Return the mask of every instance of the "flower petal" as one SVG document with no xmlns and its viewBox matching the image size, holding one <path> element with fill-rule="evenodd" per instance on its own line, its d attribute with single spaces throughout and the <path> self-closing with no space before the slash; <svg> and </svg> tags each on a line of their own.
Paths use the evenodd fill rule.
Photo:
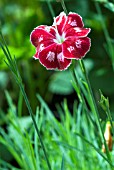
<svg viewBox="0 0 114 170">
<path fill-rule="evenodd" d="M 36 48 L 36 52 L 34 56 L 33 57 L 33 58 L 38 59 L 39 59 L 39 53 L 37 49 Z"/>
<path fill-rule="evenodd" d="M 57 47 L 57 55 L 58 65 L 58 69 L 62 71 L 62 70 L 66 70 L 70 65 L 71 63 L 71 59 L 68 59 L 64 57 L 62 49 L 62 44 L 59 44 Z"/>
<path fill-rule="evenodd" d="M 46 48 L 39 53 L 39 60 L 42 65 L 48 69 L 52 69 L 50 70 L 58 68 L 58 64 L 56 54 L 57 44 L 55 43 L 51 45 Z"/>
<path fill-rule="evenodd" d="M 59 46 L 55 43 L 56 44 L 53 44 L 49 46 L 43 50 L 39 53 L 39 60 L 42 65 L 48 69 L 52 70 L 55 69 L 63 70 L 67 69 L 67 67 L 71 64 L 71 60 L 69 59 L 64 58 L 63 54 L 62 53 L 62 49 L 58 47 Z"/>
<path fill-rule="evenodd" d="M 67 18 L 66 14 L 63 12 L 61 12 L 59 16 L 56 17 L 54 22 L 53 25 L 56 29 L 57 28 L 59 34 L 62 35 L 63 29 L 66 22 Z"/>
<path fill-rule="evenodd" d="M 54 33 L 54 28 L 53 27 L 45 26 L 40 26 L 36 28 L 31 32 L 30 39 L 33 45 L 36 47 L 40 44 L 38 43 L 41 43 L 47 40 L 53 39 L 56 37 L 53 35 Z M 52 30 L 53 30 L 53 34 L 52 35 Z"/>
<path fill-rule="evenodd" d="M 63 32 L 64 31 L 65 33 L 67 29 L 68 30 L 70 28 L 74 27 L 78 27 L 82 28 L 84 25 L 82 19 L 82 17 L 76 13 L 74 13 L 70 12 L 68 15 L 67 20 L 65 24 Z"/>
<path fill-rule="evenodd" d="M 90 28 L 84 28 L 74 27 L 76 28 L 71 28 L 67 30 L 65 36 L 66 38 L 70 36 L 74 36 L 73 37 L 75 36 L 80 38 L 81 37 L 86 37 L 89 33 L 91 30 Z"/>
<path fill-rule="evenodd" d="M 55 44 L 53 40 L 51 39 L 46 41 L 45 41 L 41 43 L 39 43 L 39 44 L 36 48 L 36 53 L 33 57 L 36 59 L 39 59 L 39 53 L 48 47 L 53 44 Z"/>
<path fill-rule="evenodd" d="M 63 53 L 65 57 L 65 58 L 70 59 L 79 59 L 83 58 L 88 51 L 89 51 L 91 43 L 90 44 L 90 39 L 88 37 L 80 38 L 75 38 L 74 36 L 74 39 L 68 38 L 63 44 Z"/>
</svg>

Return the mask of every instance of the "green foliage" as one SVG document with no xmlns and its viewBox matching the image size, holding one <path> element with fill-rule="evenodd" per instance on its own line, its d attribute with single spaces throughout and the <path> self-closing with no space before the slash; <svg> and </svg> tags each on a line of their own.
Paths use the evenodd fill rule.
<svg viewBox="0 0 114 170">
<path fill-rule="evenodd" d="M 71 94 L 73 92 L 73 88 L 70 81 L 68 80 L 71 80 L 71 76 L 69 71 L 65 71 L 63 72 L 59 72 L 52 75 L 54 76 L 51 76 L 51 80 L 49 84 L 49 89 L 52 93 L 64 95 Z"/>
<path fill-rule="evenodd" d="M 101 151 L 101 140 L 98 144 L 99 138 L 99 134 L 96 135 L 95 128 L 89 117 L 88 118 L 89 113 L 84 114 L 83 110 L 83 106 L 81 104 L 77 105 L 74 104 L 73 116 L 70 112 L 66 100 L 63 102 L 61 107 L 62 111 L 60 115 L 61 123 L 54 117 L 52 112 L 47 105 L 39 95 L 37 95 L 39 101 L 40 101 L 41 105 L 40 109 L 37 109 L 36 114 L 36 120 L 42 135 L 43 142 L 44 142 L 47 149 L 48 158 L 50 159 L 52 169 L 56 170 L 57 169 L 65 169 L 69 170 L 77 168 L 80 169 L 85 170 L 90 168 L 94 170 L 95 167 L 97 170 L 104 169 L 110 169 L 107 158 Z M 7 91 L 6 95 L 9 107 L 7 111 L 8 117 L 8 121 L 6 122 L 7 126 L 7 134 L 1 127 L 0 132 L 0 143 L 4 145 L 11 154 L 18 165 L 18 168 L 12 165 L 8 164 L 1 157 L 0 163 L 2 169 L 8 168 L 12 170 L 15 169 L 23 169 L 27 170 L 32 169 L 34 170 L 47 169 L 46 163 L 43 156 L 38 138 L 32 124 L 31 117 L 18 117 L 17 114 L 16 107 L 13 102 Z M 60 112 L 58 109 L 58 113 Z"/>
<path fill-rule="evenodd" d="M 49 90 L 53 93 L 63 95 L 67 95 L 72 93 L 73 91 L 72 83 L 71 82 L 72 78 L 71 71 L 69 70 L 65 70 L 67 71 L 54 73 L 51 77 L 51 79 L 49 85 Z M 85 59 L 84 61 L 87 72 L 89 72 L 93 69 L 94 65 L 93 61 L 90 59 Z M 81 73 L 79 66 L 77 65 L 75 69 L 77 73 L 78 73 L 82 74 Z"/>
<path fill-rule="evenodd" d="M 110 11 L 114 12 L 114 3 L 109 2 L 104 5 L 104 6 L 110 10 Z"/>
<path fill-rule="evenodd" d="M 107 0 L 94 0 L 101 3 L 104 3 L 102 4 L 112 12 L 114 12 L 114 3 Z"/>
</svg>

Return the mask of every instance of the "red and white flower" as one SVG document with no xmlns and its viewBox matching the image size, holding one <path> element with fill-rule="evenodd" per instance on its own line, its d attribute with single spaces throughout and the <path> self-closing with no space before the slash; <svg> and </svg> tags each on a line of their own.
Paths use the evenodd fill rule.
<svg viewBox="0 0 114 170">
<path fill-rule="evenodd" d="M 81 16 L 75 13 L 69 13 L 67 17 L 64 12 L 61 12 L 60 15 L 55 18 L 54 17 L 54 22 L 52 26 L 48 26 L 44 25 L 36 27 L 32 32 L 30 36 L 31 43 L 35 46 L 36 50 L 36 54 L 34 56 L 35 59 L 39 59 L 40 63 L 45 67 L 50 70 L 54 69 L 63 70 L 67 69 L 70 65 L 71 63 L 71 59 L 75 59 L 77 60 L 83 58 L 85 55 L 89 50 L 91 45 L 90 40 L 87 36 L 90 31 L 90 28 L 84 28 L 84 25 Z"/>
</svg>

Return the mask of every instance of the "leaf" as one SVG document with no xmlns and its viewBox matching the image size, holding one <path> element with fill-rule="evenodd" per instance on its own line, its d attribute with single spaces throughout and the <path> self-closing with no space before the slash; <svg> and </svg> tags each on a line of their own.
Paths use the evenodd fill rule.
<svg viewBox="0 0 114 170">
<path fill-rule="evenodd" d="M 65 170 L 64 163 L 64 153 L 62 157 L 61 170 Z"/>
<path fill-rule="evenodd" d="M 96 147 L 84 137 L 80 134 L 78 133 L 75 134 L 80 137 L 81 138 L 83 138 L 81 139 L 90 145 L 90 146 L 94 148 L 96 152 L 100 155 L 112 166 L 113 166 L 111 162 L 103 155 L 99 149 L 99 148 Z"/>
<path fill-rule="evenodd" d="M 111 11 L 114 12 L 114 3 L 108 2 L 103 5 Z"/>
<path fill-rule="evenodd" d="M 67 95 L 72 93 L 73 92 L 73 88 L 71 82 L 70 83 L 71 77 L 70 73 L 69 71 L 65 71 L 63 72 L 55 73 L 51 78 L 51 80 L 49 86 L 49 90 L 53 93 L 64 95 Z"/>
</svg>

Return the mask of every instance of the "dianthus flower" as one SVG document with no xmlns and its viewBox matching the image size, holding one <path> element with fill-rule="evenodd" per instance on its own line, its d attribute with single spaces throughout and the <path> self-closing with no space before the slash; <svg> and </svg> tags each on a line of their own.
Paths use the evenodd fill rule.
<svg viewBox="0 0 114 170">
<path fill-rule="evenodd" d="M 55 18 L 54 17 L 54 22 L 52 26 L 42 25 L 35 28 L 32 32 L 30 36 L 31 43 L 35 46 L 36 50 L 36 54 L 34 56 L 35 59 L 39 59 L 40 63 L 45 67 L 50 70 L 54 69 L 63 70 L 67 69 L 70 66 L 72 58 L 77 60 L 83 58 L 90 48 L 90 40 L 87 36 L 90 31 L 90 28 L 84 28 L 84 25 L 81 16 L 75 13 L 70 12 L 67 17 L 64 12 L 61 12 L 60 15 Z"/>
</svg>

